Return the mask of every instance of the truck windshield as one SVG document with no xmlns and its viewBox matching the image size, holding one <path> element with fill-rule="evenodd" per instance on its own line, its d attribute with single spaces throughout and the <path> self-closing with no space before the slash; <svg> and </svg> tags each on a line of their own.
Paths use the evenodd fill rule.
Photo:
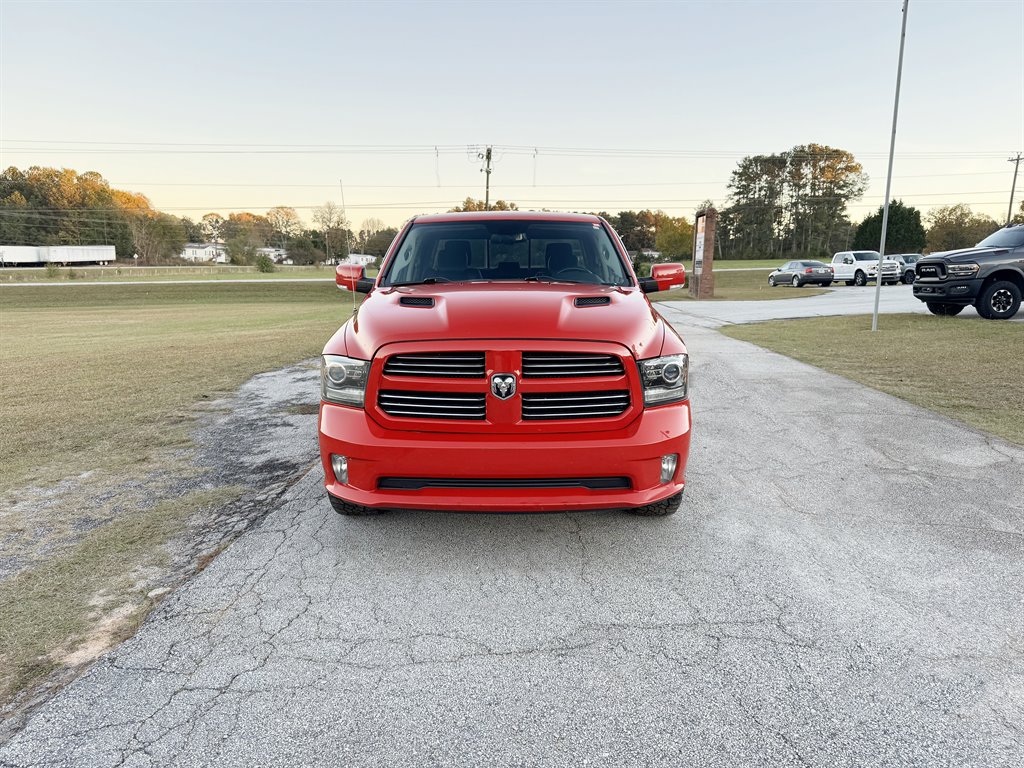
<svg viewBox="0 0 1024 768">
<path fill-rule="evenodd" d="M 879 253 L 872 251 L 862 251 L 853 253 L 857 261 L 877 261 L 879 258 Z"/>
<path fill-rule="evenodd" d="M 629 272 L 606 230 L 598 223 L 516 220 L 414 223 L 390 261 L 381 280 L 381 286 L 405 284 L 475 281 L 524 281 L 567 282 L 623 286 L 633 284 Z"/>
<path fill-rule="evenodd" d="M 977 247 L 996 247 L 1015 248 L 1024 245 L 1024 227 L 1014 227 L 999 230 L 978 243 Z"/>
</svg>

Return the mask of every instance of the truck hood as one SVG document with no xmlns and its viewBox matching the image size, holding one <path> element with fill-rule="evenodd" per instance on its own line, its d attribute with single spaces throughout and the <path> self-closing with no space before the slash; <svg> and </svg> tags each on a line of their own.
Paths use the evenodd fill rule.
<svg viewBox="0 0 1024 768">
<path fill-rule="evenodd" d="M 324 349 L 324 354 L 340 354 L 362 359 L 372 359 L 381 347 L 394 342 L 429 342 L 476 339 L 531 339 L 605 341 L 624 345 L 637 359 L 657 356 L 661 352 L 665 331 L 664 323 L 643 294 L 637 288 L 621 289 L 607 286 L 506 282 L 410 286 L 376 289 L 370 293 L 350 320 L 333 336 Z M 607 297 L 608 303 L 576 307 L 575 300 L 581 297 Z M 433 300 L 433 306 L 414 306 L 410 301 L 425 304 L 428 298 Z"/>
<path fill-rule="evenodd" d="M 961 262 L 970 262 L 981 257 L 985 257 L 1003 253 L 1007 253 L 1010 249 L 1005 247 L 985 248 L 980 248 L 975 247 L 971 248 L 932 253 L 919 259 L 917 263 L 936 261 L 944 261 L 956 263 Z"/>
</svg>

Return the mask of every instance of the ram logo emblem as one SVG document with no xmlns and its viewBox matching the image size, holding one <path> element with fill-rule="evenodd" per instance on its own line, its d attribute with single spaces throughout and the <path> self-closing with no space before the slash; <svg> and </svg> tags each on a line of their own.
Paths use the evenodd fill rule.
<svg viewBox="0 0 1024 768">
<path fill-rule="evenodd" d="M 516 379 L 514 375 L 501 373 L 492 375 L 491 380 L 491 391 L 494 396 L 500 399 L 505 400 L 513 396 L 516 391 Z"/>
</svg>

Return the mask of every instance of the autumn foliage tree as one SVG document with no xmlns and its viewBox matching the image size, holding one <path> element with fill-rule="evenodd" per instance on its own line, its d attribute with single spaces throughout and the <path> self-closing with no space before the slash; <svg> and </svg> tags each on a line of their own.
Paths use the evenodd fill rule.
<svg viewBox="0 0 1024 768">
<path fill-rule="evenodd" d="M 946 251 L 961 248 L 971 247 L 999 228 L 998 222 L 986 215 L 973 213 L 967 204 L 957 204 L 937 208 L 931 211 L 928 216 L 927 247 L 930 252 Z"/>
</svg>

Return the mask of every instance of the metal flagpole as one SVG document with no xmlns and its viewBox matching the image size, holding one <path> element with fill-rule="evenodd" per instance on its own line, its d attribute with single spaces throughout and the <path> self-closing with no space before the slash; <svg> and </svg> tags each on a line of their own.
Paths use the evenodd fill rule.
<svg viewBox="0 0 1024 768">
<path fill-rule="evenodd" d="M 877 331 L 880 294 L 883 277 L 882 269 L 884 260 L 890 200 L 894 155 L 903 61 L 909 0 L 904 0 L 902 12 L 902 24 L 899 53 L 892 127 L 889 156 L 887 178 L 884 203 L 878 265 L 876 273 L 876 289 L 872 322 L 872 331 Z"/>
</svg>

